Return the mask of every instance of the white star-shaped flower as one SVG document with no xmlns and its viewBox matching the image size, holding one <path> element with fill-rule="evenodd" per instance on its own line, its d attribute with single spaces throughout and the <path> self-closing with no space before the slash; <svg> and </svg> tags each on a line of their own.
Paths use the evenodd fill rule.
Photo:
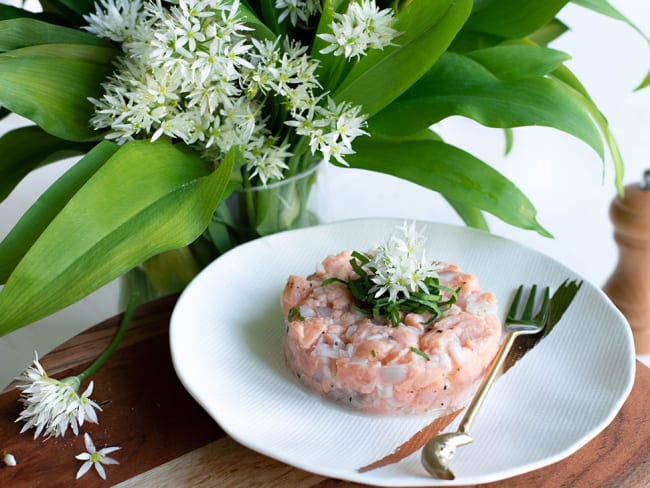
<svg viewBox="0 0 650 488">
<path fill-rule="evenodd" d="M 102 479 L 106 480 L 106 473 L 103 465 L 119 464 L 120 463 L 116 460 L 107 456 L 107 455 L 122 448 L 119 447 L 108 447 L 97 450 L 89 434 L 84 432 L 84 439 L 86 451 L 75 456 L 77 460 L 85 461 L 79 469 L 76 475 L 76 479 L 80 478 L 94 466 L 98 474 Z"/>
</svg>

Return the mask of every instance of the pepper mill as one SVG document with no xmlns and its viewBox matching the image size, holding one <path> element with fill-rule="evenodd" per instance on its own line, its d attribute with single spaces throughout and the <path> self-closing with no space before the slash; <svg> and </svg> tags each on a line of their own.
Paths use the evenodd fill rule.
<svg viewBox="0 0 650 488">
<path fill-rule="evenodd" d="M 641 184 L 628 184 L 624 189 L 624 196 L 613 200 L 610 207 L 610 217 L 614 226 L 614 237 L 619 250 L 619 258 L 615 270 L 602 289 L 627 319 L 631 327 L 637 354 L 650 354 L 650 170 L 645 170 Z"/>
</svg>

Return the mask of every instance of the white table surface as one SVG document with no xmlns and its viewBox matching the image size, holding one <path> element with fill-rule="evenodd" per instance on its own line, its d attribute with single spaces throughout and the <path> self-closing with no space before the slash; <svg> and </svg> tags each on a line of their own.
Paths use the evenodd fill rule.
<svg viewBox="0 0 650 488">
<path fill-rule="evenodd" d="M 600 160 L 586 145 L 565 134 L 546 128 L 515 128 L 515 145 L 510 155 L 503 157 L 504 139 L 500 131 L 485 128 L 464 119 L 454 118 L 441 122 L 435 128 L 446 140 L 489 162 L 518 185 L 536 205 L 540 221 L 555 237 L 550 239 L 511 227 L 493 218 L 489 218 L 492 232 L 532 247 L 560 261 L 596 285 L 602 286 L 616 266 L 618 252 L 612 236 L 613 228 L 608 216 L 609 206 L 615 196 L 612 168 L 608 161 L 603 172 Z M 625 183 L 638 182 L 645 168 L 650 168 L 650 89 L 634 92 L 650 66 L 650 49 L 642 37 L 623 24 L 571 5 L 562 12 L 561 18 L 573 29 L 552 46 L 573 54 L 573 59 L 567 63 L 583 82 L 608 119 L 626 162 Z M 331 221 L 351 218 L 380 216 L 454 223 L 462 223 L 439 195 L 391 177 L 329 166 L 324 172 L 321 182 L 326 190 L 319 193 L 322 221 Z M 0 384 L 5 384 L 31 362 L 35 349 L 41 356 L 66 339 L 116 313 L 118 284 L 113 282 L 80 302 L 42 321 L 0 338 Z M 36 171 L 24 180 L 0 207 L 0 238 L 6 235 L 21 215 L 45 188 L 75 161 L 69 160 Z M 612 4 L 650 35 L 650 2 L 643 0 L 609 0 Z M 0 122 L 0 134 L 29 122 L 11 115 Z M 650 365 L 650 356 L 640 358 Z"/>
</svg>

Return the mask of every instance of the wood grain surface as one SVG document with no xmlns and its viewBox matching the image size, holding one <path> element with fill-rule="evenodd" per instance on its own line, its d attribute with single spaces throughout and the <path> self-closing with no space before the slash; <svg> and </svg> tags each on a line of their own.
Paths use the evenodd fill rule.
<svg viewBox="0 0 650 488">
<path fill-rule="evenodd" d="M 76 482 L 75 475 L 81 463 L 73 457 L 84 450 L 83 438 L 67 435 L 64 439 L 34 440 L 31 431 L 19 435 L 21 425 L 14 423 L 21 409 L 16 388 L 7 388 L 0 396 L 0 452 L 5 449 L 16 456 L 17 467 L 0 467 L 0 487 L 91 487 L 100 486 L 139 487 L 320 487 L 354 487 L 359 485 L 314 475 L 291 467 L 245 448 L 227 436 L 193 400 L 177 379 L 171 362 L 167 330 L 170 316 L 176 297 L 169 297 L 138 307 L 128 332 L 119 349 L 100 371 L 94 375 L 95 387 L 93 399 L 102 405 L 98 424 L 84 424 L 81 431 L 90 433 L 98 448 L 115 445 L 123 447 L 113 455 L 121 464 L 106 467 L 108 481 L 103 481 L 93 470 Z M 637 362 L 637 375 L 633 391 L 614 421 L 603 432 L 572 456 L 545 468 L 503 481 L 479 485 L 483 488 L 559 488 L 638 488 L 650 486 L 650 419 L 647 404 L 650 393 L 650 369 Z M 119 323 L 119 315 L 94 327 L 65 343 L 42 359 L 42 364 L 51 375 L 60 379 L 80 372 L 106 347 Z"/>
</svg>

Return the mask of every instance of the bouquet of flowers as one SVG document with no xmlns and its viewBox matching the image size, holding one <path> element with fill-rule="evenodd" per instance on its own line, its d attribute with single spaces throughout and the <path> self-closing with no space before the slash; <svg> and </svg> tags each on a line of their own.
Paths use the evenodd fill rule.
<svg viewBox="0 0 650 488">
<path fill-rule="evenodd" d="M 0 4 L 0 117 L 14 112 L 34 122 L 0 137 L 0 199 L 4 199 L 24 176 L 35 168 L 76 154 L 83 156 L 41 196 L 0 244 L 0 336 L 67 306 L 132 269 L 170 256 L 189 265 L 180 286 L 219 253 L 250 238 L 311 223 L 305 203 L 320 162 L 375 171 L 406 179 L 442 194 L 468 225 L 486 229 L 485 211 L 512 225 L 548 234 L 536 219 L 536 209 L 520 190 L 490 165 L 444 141 L 431 129 L 436 122 L 457 114 L 504 130 L 527 125 L 549 126 L 580 138 L 603 159 L 608 150 L 615 168 L 617 189 L 621 190 L 622 162 L 606 121 L 577 78 L 563 64 L 570 56 L 547 46 L 568 28 L 555 17 L 569 0 L 528 0 L 525 8 L 511 0 L 97 0 L 47 0 L 39 13 Z M 573 0 L 578 4 L 620 20 L 624 17 L 603 0 Z"/>
</svg>

